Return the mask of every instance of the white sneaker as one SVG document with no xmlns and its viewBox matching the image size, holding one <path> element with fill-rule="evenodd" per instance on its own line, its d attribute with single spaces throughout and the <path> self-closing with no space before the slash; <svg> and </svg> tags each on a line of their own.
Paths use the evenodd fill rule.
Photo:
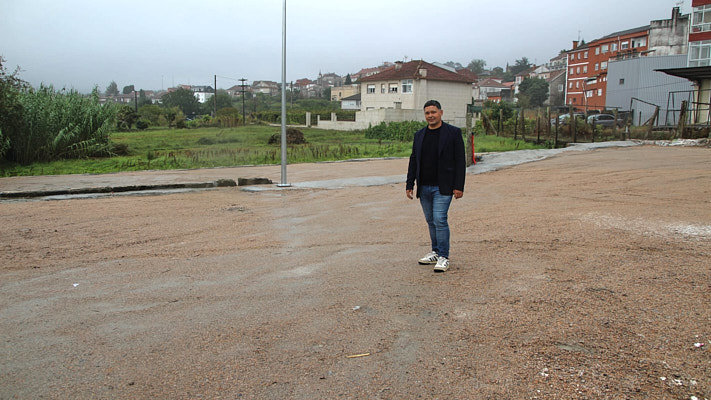
<svg viewBox="0 0 711 400">
<path fill-rule="evenodd" d="M 442 257 L 438 257 L 437 263 L 434 267 L 434 271 L 437 272 L 444 272 L 448 270 L 449 266 L 449 262 L 448 258 Z"/>
<path fill-rule="evenodd" d="M 418 261 L 420 265 L 429 265 L 436 264 L 438 260 L 438 256 L 436 252 L 430 252 Z"/>
</svg>

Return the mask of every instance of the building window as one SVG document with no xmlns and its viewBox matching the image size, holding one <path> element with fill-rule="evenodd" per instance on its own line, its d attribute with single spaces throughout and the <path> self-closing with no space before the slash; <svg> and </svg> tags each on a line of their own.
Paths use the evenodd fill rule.
<svg viewBox="0 0 711 400">
<path fill-rule="evenodd" d="M 579 81 L 576 81 L 575 83 L 575 87 L 578 88 L 579 88 Z"/>
<path fill-rule="evenodd" d="M 625 79 L 624 78 L 620 78 L 619 81 L 619 85 L 624 85 L 625 81 Z"/>
<path fill-rule="evenodd" d="M 564 87 L 564 85 L 563 84 L 559 84 L 558 87 L 558 91 L 561 92 L 563 91 Z"/>
<path fill-rule="evenodd" d="M 588 72 L 588 68 L 586 64 L 584 67 L 583 65 L 583 73 L 587 73 Z"/>
<path fill-rule="evenodd" d="M 622 50 L 630 48 L 629 47 L 629 42 L 627 41 L 620 43 L 620 47 Z"/>
<path fill-rule="evenodd" d="M 691 32 L 694 33 L 702 32 L 711 31 L 711 5 L 701 5 L 703 6 L 693 7 L 693 17 L 691 27 Z"/>
<path fill-rule="evenodd" d="M 569 84 L 569 88 L 572 88 L 573 86 L 573 82 L 570 82 Z"/>
<path fill-rule="evenodd" d="M 635 38 L 631 40 L 631 47 L 634 48 L 646 46 L 646 37 L 641 37 L 639 38 Z"/>
<path fill-rule="evenodd" d="M 389 86 L 389 93 L 397 93 L 398 91 L 398 84 L 396 83 L 390 83 Z"/>
<path fill-rule="evenodd" d="M 607 68 L 608 63 L 605 61 L 603 62 L 601 62 L 601 69 L 603 69 L 603 70 Z"/>
<path fill-rule="evenodd" d="M 602 45 L 601 48 L 602 53 L 607 53 L 609 50 L 609 45 L 605 44 L 606 45 Z"/>
<path fill-rule="evenodd" d="M 576 73 L 579 74 L 580 72 L 580 67 L 576 67 Z"/>
<path fill-rule="evenodd" d="M 573 75 L 574 73 L 574 68 L 571 67 L 570 70 L 570 74 Z"/>
<path fill-rule="evenodd" d="M 403 80 L 402 83 L 402 93 L 412 93 L 412 89 L 413 81 L 412 79 L 407 79 L 409 80 Z"/>
<path fill-rule="evenodd" d="M 690 42 L 689 46 L 688 63 L 688 67 L 694 67 L 709 66 L 711 59 L 711 40 L 702 41 Z"/>
<path fill-rule="evenodd" d="M 612 43 L 611 46 L 611 51 L 616 52 L 618 48 L 618 44 L 616 43 Z"/>
<path fill-rule="evenodd" d="M 367 87 L 367 93 L 370 94 L 374 94 L 375 92 L 375 85 L 373 84 L 368 84 Z"/>
<path fill-rule="evenodd" d="M 599 69 L 599 63 L 595 63 L 594 69 L 596 70 L 594 71 L 598 71 Z"/>
<path fill-rule="evenodd" d="M 598 96 L 602 96 L 602 89 L 598 89 Z"/>
<path fill-rule="evenodd" d="M 600 49 L 601 48 L 597 47 L 595 49 L 595 54 L 598 55 L 600 54 Z"/>
<path fill-rule="evenodd" d="M 588 57 L 588 51 L 585 51 L 584 54 L 584 58 L 587 59 Z"/>
<path fill-rule="evenodd" d="M 385 84 L 381 84 L 381 92 L 382 94 L 386 93 L 386 86 Z"/>
</svg>

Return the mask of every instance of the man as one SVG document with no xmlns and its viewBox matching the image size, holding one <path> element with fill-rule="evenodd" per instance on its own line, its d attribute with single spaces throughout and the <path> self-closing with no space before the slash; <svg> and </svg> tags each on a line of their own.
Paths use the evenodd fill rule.
<svg viewBox="0 0 711 400">
<path fill-rule="evenodd" d="M 434 265 L 434 272 L 445 272 L 449 267 L 449 252 L 450 232 L 447 217 L 452 198 L 458 199 L 463 196 L 466 169 L 465 152 L 461 129 L 443 122 L 442 117 L 443 113 L 440 103 L 435 100 L 428 100 L 423 107 L 427 126 L 415 133 L 412 151 L 409 162 L 406 184 L 406 197 L 413 200 L 413 187 L 417 181 L 417 190 L 416 195 L 419 199 L 428 225 L 431 242 L 431 252 L 419 260 L 420 265 Z"/>
</svg>

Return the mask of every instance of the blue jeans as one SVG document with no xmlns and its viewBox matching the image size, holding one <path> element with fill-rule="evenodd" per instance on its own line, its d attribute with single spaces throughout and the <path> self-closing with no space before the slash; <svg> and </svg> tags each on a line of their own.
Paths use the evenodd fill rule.
<svg viewBox="0 0 711 400">
<path fill-rule="evenodd" d="M 420 196 L 420 201 L 426 220 L 428 224 L 431 241 L 432 251 L 445 258 L 449 258 L 450 232 L 448 222 L 448 212 L 453 196 L 447 196 L 440 194 L 438 186 L 422 186 Z"/>
</svg>

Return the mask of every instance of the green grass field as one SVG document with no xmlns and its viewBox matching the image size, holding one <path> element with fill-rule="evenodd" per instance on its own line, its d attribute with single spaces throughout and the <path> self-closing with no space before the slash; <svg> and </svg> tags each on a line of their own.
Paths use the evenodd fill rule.
<svg viewBox="0 0 711 400">
<path fill-rule="evenodd" d="M 235 128 L 165 129 L 151 129 L 143 131 L 117 132 L 111 134 L 111 141 L 117 145 L 127 146 L 127 155 L 101 158 L 89 158 L 40 163 L 23 166 L 15 164 L 0 165 L 0 176 L 57 175 L 62 174 L 103 173 L 142 170 L 182 169 L 268 164 L 279 164 L 281 151 L 280 144 L 267 144 L 272 134 L 280 134 L 280 127 L 258 125 Z M 361 131 L 348 132 L 305 128 L 302 131 L 308 144 L 288 146 L 286 159 L 290 163 L 296 163 L 382 157 L 408 157 L 411 150 L 411 142 L 379 141 L 375 139 L 366 139 Z M 520 141 L 492 136 L 475 136 L 475 148 L 477 152 L 507 151 L 542 147 Z"/>
</svg>

